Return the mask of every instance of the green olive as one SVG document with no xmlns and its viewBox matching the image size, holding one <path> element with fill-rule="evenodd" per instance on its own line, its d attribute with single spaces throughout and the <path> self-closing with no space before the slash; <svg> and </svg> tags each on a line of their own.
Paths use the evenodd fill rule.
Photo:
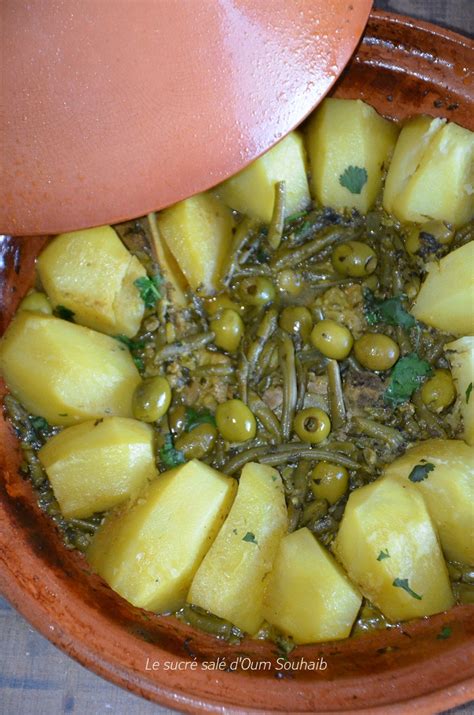
<svg viewBox="0 0 474 715">
<path fill-rule="evenodd" d="M 169 413 L 168 418 L 169 427 L 174 436 L 177 436 L 184 432 L 186 428 L 186 411 L 187 409 L 185 405 L 178 405 L 172 409 Z"/>
<path fill-rule="evenodd" d="M 318 349 L 322 354 L 329 358 L 337 360 L 342 360 L 348 356 L 352 348 L 353 342 L 353 337 L 349 329 L 343 325 L 331 319 L 325 319 L 317 322 L 311 333 L 311 341 L 314 347 Z"/>
<path fill-rule="evenodd" d="M 428 254 L 435 253 L 439 246 L 448 245 L 453 240 L 454 234 L 452 227 L 439 220 L 433 220 L 418 226 L 414 226 L 410 231 L 406 239 L 405 244 L 407 252 L 413 255 L 418 254 L 422 255 L 426 252 Z"/>
<path fill-rule="evenodd" d="M 232 300 L 228 295 L 222 294 L 205 300 L 204 303 L 205 309 L 209 316 L 214 316 L 218 313 L 226 309 L 233 310 L 241 315 L 244 311 L 244 307 L 240 304 Z"/>
<path fill-rule="evenodd" d="M 365 277 L 371 274 L 375 271 L 377 264 L 377 258 L 375 253 L 369 245 L 358 241 L 351 241 L 338 245 L 334 250 L 331 257 L 332 263 L 336 271 L 342 275 L 352 277 Z"/>
<path fill-rule="evenodd" d="M 171 388 L 166 378 L 158 376 L 143 381 L 135 390 L 133 395 L 132 406 L 133 416 L 139 420 L 150 423 L 158 420 L 166 414 L 170 405 L 171 399 Z"/>
<path fill-rule="evenodd" d="M 313 407 L 302 410 L 296 416 L 294 420 L 294 430 L 299 438 L 303 441 L 308 443 L 315 444 L 322 442 L 329 435 L 331 428 L 331 423 L 329 417 L 326 412 L 318 408 Z"/>
<path fill-rule="evenodd" d="M 269 278 L 262 276 L 252 277 L 245 278 L 238 284 L 238 293 L 240 298 L 244 304 L 260 307 L 265 305 L 273 301 L 275 297 L 275 289 L 273 284 Z"/>
<path fill-rule="evenodd" d="M 323 461 L 318 463 L 311 473 L 311 489 L 316 499 L 326 499 L 331 505 L 336 503 L 346 492 L 349 484 L 349 477 L 347 469 L 343 466 Z"/>
<path fill-rule="evenodd" d="M 280 315 L 279 324 L 281 328 L 290 334 L 299 335 L 306 341 L 309 337 L 313 323 L 310 311 L 305 306 L 292 306 L 284 308 Z"/>
<path fill-rule="evenodd" d="M 303 288 L 303 281 L 301 275 L 290 269 L 284 269 L 278 273 L 277 282 L 278 289 L 282 292 L 294 296 L 296 296 L 300 294 Z"/>
<path fill-rule="evenodd" d="M 426 381 L 421 390 L 421 396 L 424 403 L 429 409 L 435 412 L 439 412 L 452 404 L 456 396 L 456 391 L 450 371 L 445 369 L 437 369 L 431 378 Z"/>
<path fill-rule="evenodd" d="M 25 310 L 47 314 L 52 314 L 52 307 L 47 297 L 44 293 L 36 291 L 32 291 L 22 300 L 18 309 L 19 310 Z"/>
<path fill-rule="evenodd" d="M 210 329 L 215 335 L 214 341 L 216 346 L 221 348 L 229 352 L 233 352 L 237 350 L 244 332 L 244 324 L 241 317 L 236 311 L 229 309 L 224 309 L 222 312 L 218 313 L 214 319 L 210 323 Z"/>
<path fill-rule="evenodd" d="M 354 347 L 355 357 L 362 366 L 370 370 L 379 371 L 389 370 L 396 362 L 399 356 L 399 348 L 396 342 L 388 336 L 383 334 L 367 333 L 362 336 L 355 342 Z"/>
<path fill-rule="evenodd" d="M 218 405 L 215 415 L 217 427 L 220 433 L 224 439 L 230 442 L 244 442 L 255 437 L 257 427 L 255 417 L 245 403 L 238 399 L 232 399 L 224 403 Z"/>
<path fill-rule="evenodd" d="M 217 430 L 213 425 L 206 423 L 197 426 L 189 432 L 184 433 L 176 439 L 175 444 L 176 449 L 183 452 L 186 460 L 202 458 L 211 451 L 215 443 L 217 436 Z"/>
</svg>

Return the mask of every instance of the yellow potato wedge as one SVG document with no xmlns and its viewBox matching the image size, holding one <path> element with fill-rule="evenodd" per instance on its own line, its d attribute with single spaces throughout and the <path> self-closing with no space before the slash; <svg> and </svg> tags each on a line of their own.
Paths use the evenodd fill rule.
<svg viewBox="0 0 474 715">
<path fill-rule="evenodd" d="M 156 219 L 159 233 L 189 284 L 195 290 L 199 290 L 203 294 L 211 294 L 218 289 L 223 261 L 231 246 L 232 238 L 232 215 L 230 209 L 210 193 L 201 193 L 178 203 L 158 214 Z M 163 248 L 161 255 L 167 259 L 171 273 L 172 267 Z"/>
<path fill-rule="evenodd" d="M 319 543 L 307 528 L 302 528 L 286 536 L 282 539 L 268 583 L 264 601 L 264 618 L 285 634 L 292 637 L 295 643 L 302 644 L 341 639 L 348 637 L 361 605 L 362 597 L 330 553 Z"/>
<path fill-rule="evenodd" d="M 285 210 L 286 216 L 306 208 L 310 203 L 310 197 L 307 177 L 305 152 L 302 137 L 298 132 L 292 132 L 246 168 L 217 187 L 216 192 L 230 207 L 254 219 L 260 220 L 264 224 L 270 224 L 273 213 L 275 194 L 275 184 L 284 180 L 286 193 L 285 202 Z"/>
<path fill-rule="evenodd" d="M 411 312 L 414 317 L 432 327 L 457 335 L 474 335 L 474 242 L 470 242 L 450 252 L 439 261 L 431 262 L 427 265 L 427 275 L 414 302 Z"/>
<path fill-rule="evenodd" d="M 281 478 L 277 470 L 264 465 L 249 463 L 243 469 L 236 498 L 227 519 L 193 579 L 187 600 L 231 622 L 239 628 L 252 634 L 258 630 L 263 620 L 263 603 L 265 580 L 271 570 L 280 541 L 287 528 L 287 514 Z"/>
<path fill-rule="evenodd" d="M 159 475 L 130 503 L 111 512 L 95 536 L 87 552 L 87 557 L 93 569 L 118 593 L 133 605 L 160 613 L 173 611 L 183 606 L 193 576 L 221 526 L 232 503 L 237 485 L 235 480 L 225 476 L 196 459 L 184 465 Z"/>
<path fill-rule="evenodd" d="M 380 116 L 372 107 L 360 100 L 350 100 L 326 98 L 310 119 L 307 129 L 307 144 L 312 176 L 312 193 L 322 205 L 339 209 L 354 208 L 365 214 L 373 205 L 377 195 L 381 189 L 383 173 L 388 165 L 398 133 L 398 128 L 396 124 Z"/>
<path fill-rule="evenodd" d="M 421 494 L 410 484 L 401 484 L 395 479 L 386 478 L 353 491 L 349 498 L 334 546 L 334 552 L 353 582 L 359 586 L 363 594 L 390 620 L 396 621 L 431 615 L 449 609 L 454 602 L 446 566 L 435 530 Z"/>
<path fill-rule="evenodd" d="M 111 335 L 122 334 L 132 338 L 137 332 L 144 314 L 144 305 L 134 281 L 146 275 L 145 270 L 136 257 L 129 253 L 114 230 L 109 225 L 59 235 L 45 248 L 38 258 L 37 267 L 42 284 L 53 306 L 63 306 L 73 312 L 75 322 Z"/>
<path fill-rule="evenodd" d="M 113 415 L 125 417 L 132 417 L 132 397 L 134 390 L 140 382 L 140 376 L 127 348 L 115 339 L 84 327 L 49 315 L 21 310 L 15 317 L 0 342 L 0 372 L 13 395 L 33 414 L 42 415 L 51 425 L 69 425 L 92 418 L 100 418 Z"/>
<path fill-rule="evenodd" d="M 438 532 L 443 550 L 447 558 L 469 564 L 474 564 L 474 448 L 467 445 L 462 440 L 451 440 L 431 439 L 419 443 L 410 449 L 402 456 L 386 467 L 384 474 L 388 477 L 398 478 L 403 484 L 413 484 L 423 496 L 429 512 Z"/>
<path fill-rule="evenodd" d="M 102 420 L 91 420 L 67 428 L 51 438 L 38 453 L 40 461 L 46 471 L 62 513 L 66 517 L 88 517 L 94 513 L 111 509 L 134 495 L 147 480 L 151 480 L 156 474 L 152 427 L 133 419 L 117 417 L 109 417 Z"/>
</svg>

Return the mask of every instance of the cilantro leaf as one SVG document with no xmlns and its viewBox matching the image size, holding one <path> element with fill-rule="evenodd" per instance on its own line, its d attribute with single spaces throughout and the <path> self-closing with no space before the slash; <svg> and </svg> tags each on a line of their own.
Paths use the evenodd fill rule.
<svg viewBox="0 0 474 715">
<path fill-rule="evenodd" d="M 251 532 L 247 532 L 243 538 L 242 540 L 246 542 L 248 542 L 256 544 L 258 543 L 256 539 L 254 534 Z"/>
<path fill-rule="evenodd" d="M 54 310 L 54 313 L 57 317 L 67 321 L 73 322 L 73 320 L 75 313 L 71 310 L 62 305 L 57 305 Z"/>
<path fill-rule="evenodd" d="M 364 186 L 368 180 L 367 170 L 364 168 L 353 166 L 348 166 L 343 173 L 339 177 L 339 183 L 353 194 L 360 194 Z"/>
<path fill-rule="evenodd" d="M 418 594 L 409 587 L 408 579 L 395 578 L 392 584 L 394 587 L 398 587 L 404 589 L 409 595 L 418 600 L 422 600 L 422 596 Z"/>
<path fill-rule="evenodd" d="M 184 463 L 186 462 L 183 452 L 175 448 L 172 435 L 169 433 L 165 435 L 165 445 L 160 449 L 159 454 L 161 462 L 168 468 L 172 468 Z"/>
<path fill-rule="evenodd" d="M 164 281 L 161 275 L 158 273 L 150 277 L 143 276 L 135 280 L 134 284 L 138 289 L 146 308 L 151 308 L 155 307 L 156 303 L 162 296 L 160 290 L 160 288 Z"/>
<path fill-rule="evenodd" d="M 470 382 L 466 390 L 465 394 L 466 400 L 466 405 L 467 403 L 468 405 L 471 394 L 471 393 L 473 389 L 473 384 L 474 383 Z"/>
<path fill-rule="evenodd" d="M 385 559 L 390 558 L 390 554 L 389 554 L 388 550 L 381 550 L 377 558 L 377 561 L 381 561 Z"/>
<path fill-rule="evenodd" d="M 397 296 L 384 300 L 376 298 L 370 289 L 364 290 L 364 311 L 367 323 L 371 325 L 378 323 L 385 323 L 391 325 L 397 325 L 407 329 L 413 327 L 416 323 L 415 318 L 406 311 L 402 304 L 403 296 Z"/>
<path fill-rule="evenodd" d="M 387 403 L 393 407 L 409 400 L 414 391 L 420 386 L 424 378 L 432 374 L 432 369 L 430 365 L 427 361 L 420 359 L 416 353 L 411 353 L 398 360 L 391 373 L 389 385 L 384 393 L 384 398 Z"/>
<path fill-rule="evenodd" d="M 440 632 L 436 637 L 439 640 L 444 640 L 449 638 L 452 634 L 452 628 L 449 626 L 444 626 Z"/>
<path fill-rule="evenodd" d="M 216 421 L 214 416 L 209 410 L 205 409 L 199 411 L 191 407 L 187 407 L 185 414 L 185 428 L 188 432 L 192 430 L 196 427 L 202 424 L 210 424 L 216 427 Z"/>
<path fill-rule="evenodd" d="M 415 483 L 421 482 L 427 478 L 429 473 L 435 469 L 435 465 L 427 462 L 428 463 L 416 465 L 412 470 L 409 475 L 409 480 Z"/>
</svg>

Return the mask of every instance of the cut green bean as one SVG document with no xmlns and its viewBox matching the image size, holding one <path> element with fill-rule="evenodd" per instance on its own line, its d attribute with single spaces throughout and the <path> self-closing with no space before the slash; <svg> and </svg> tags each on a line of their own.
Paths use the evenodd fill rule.
<svg viewBox="0 0 474 715">
<path fill-rule="evenodd" d="M 333 429 L 340 429 L 346 423 L 346 411 L 340 371 L 337 360 L 330 359 L 327 364 L 328 388 L 328 394 L 329 400 L 331 421 Z"/>
<path fill-rule="evenodd" d="M 286 185 L 285 181 L 280 181 L 275 184 L 275 193 L 273 213 L 268 232 L 268 242 L 271 248 L 276 249 L 278 248 L 281 242 L 284 227 L 285 219 L 286 193 Z"/>
<path fill-rule="evenodd" d="M 279 351 L 279 357 L 283 381 L 283 396 L 281 420 L 281 426 L 283 439 L 288 440 L 291 433 L 297 398 L 297 384 L 295 362 L 295 354 L 293 342 L 290 337 L 286 335 L 280 336 Z"/>
</svg>

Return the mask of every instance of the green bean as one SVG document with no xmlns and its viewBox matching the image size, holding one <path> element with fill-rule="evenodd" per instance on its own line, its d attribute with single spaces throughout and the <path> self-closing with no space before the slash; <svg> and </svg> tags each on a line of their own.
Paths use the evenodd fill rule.
<svg viewBox="0 0 474 715">
<path fill-rule="evenodd" d="M 358 455 L 359 451 L 357 447 L 353 443 L 346 441 L 332 441 L 325 444 L 325 449 L 337 451 L 351 455 Z"/>
<path fill-rule="evenodd" d="M 287 503 L 288 521 L 288 533 L 295 531 L 298 526 L 300 519 L 301 513 L 301 509 L 293 504 L 291 500 Z"/>
<path fill-rule="evenodd" d="M 165 345 L 156 352 L 154 358 L 155 366 L 165 361 L 173 359 L 186 354 L 191 353 L 201 348 L 210 343 L 214 340 L 214 335 L 211 331 L 207 333 L 201 333 L 180 339 L 180 340 L 170 344 Z"/>
<path fill-rule="evenodd" d="M 229 622 L 194 606 L 186 604 L 182 610 L 177 614 L 183 621 L 192 626 L 217 637 L 226 640 L 232 637 L 243 637 L 239 630 Z"/>
<path fill-rule="evenodd" d="M 255 376 L 254 380 L 257 384 L 262 376 L 266 374 L 267 370 L 271 369 L 272 363 L 275 357 L 275 353 L 278 349 L 278 348 L 274 340 L 269 340 L 264 347 L 261 354 L 256 367 L 255 372 Z"/>
<path fill-rule="evenodd" d="M 247 352 L 247 358 L 249 365 L 249 375 L 253 374 L 261 355 L 263 349 L 265 345 L 274 332 L 277 326 L 278 313 L 274 308 L 270 308 L 265 313 L 261 323 L 257 328 L 255 340 L 250 345 Z"/>
<path fill-rule="evenodd" d="M 300 411 L 303 407 L 306 394 L 307 382 L 307 366 L 301 362 L 298 356 L 296 356 L 295 361 L 296 372 L 297 382 L 297 398 L 295 407 L 295 411 Z"/>
<path fill-rule="evenodd" d="M 272 249 L 277 249 L 279 246 L 281 241 L 284 228 L 285 216 L 286 194 L 286 185 L 285 181 L 280 181 L 275 183 L 275 193 L 273 213 L 270 225 L 268 231 L 268 242 Z"/>
<path fill-rule="evenodd" d="M 258 222 L 252 219 L 244 218 L 236 228 L 233 240 L 221 270 L 222 279 L 221 283 L 223 287 L 227 287 L 231 282 L 233 275 L 239 264 L 240 253 L 244 246 L 258 231 Z"/>
<path fill-rule="evenodd" d="M 307 460 L 301 458 L 293 472 L 292 478 L 293 488 L 292 493 L 301 503 L 304 499 L 308 488 L 308 475 L 310 464 Z"/>
<path fill-rule="evenodd" d="M 331 422 L 334 429 L 339 429 L 345 424 L 346 418 L 346 412 L 339 364 L 336 360 L 330 359 L 327 364 L 328 390 L 330 409 Z"/>
<path fill-rule="evenodd" d="M 248 390 L 249 368 L 249 364 L 247 359 L 243 352 L 240 352 L 237 368 L 237 381 L 240 398 L 246 405 L 248 401 Z"/>
<path fill-rule="evenodd" d="M 223 377 L 233 375 L 235 369 L 232 364 L 218 364 L 216 365 L 203 365 L 195 369 L 194 374 L 197 377 L 205 376 L 206 377 Z"/>
<path fill-rule="evenodd" d="M 248 405 L 255 416 L 274 439 L 279 443 L 282 441 L 281 426 L 278 419 L 274 413 L 255 391 L 249 389 L 248 394 Z"/>
<path fill-rule="evenodd" d="M 337 242 L 345 239 L 354 238 L 355 234 L 354 228 L 333 227 L 328 228 L 324 235 L 320 235 L 299 247 L 285 248 L 277 252 L 270 263 L 271 267 L 277 271 L 287 268 L 298 266 L 304 261 L 313 256 L 320 253 L 326 248 Z"/>
<path fill-rule="evenodd" d="M 308 349 L 310 350 L 305 350 L 299 353 L 298 358 L 301 364 L 308 367 L 313 370 L 324 370 L 326 366 L 327 362 L 327 358 L 321 355 L 319 351 L 315 349 Z"/>
<path fill-rule="evenodd" d="M 305 526 L 309 524 L 309 522 L 313 522 L 317 521 L 326 515 L 328 510 L 328 505 L 326 501 L 327 500 L 319 499 L 305 505 L 299 522 L 301 526 Z"/>
<path fill-rule="evenodd" d="M 241 470 L 244 465 L 250 461 L 255 461 L 273 466 L 284 464 L 301 459 L 327 461 L 347 467 L 349 469 L 357 469 L 370 472 L 371 469 L 339 453 L 309 447 L 297 442 L 273 446 L 271 454 L 268 451 L 268 446 L 258 447 L 243 451 L 229 459 L 227 463 L 223 465 L 222 471 L 227 474 L 231 475 Z"/>
<path fill-rule="evenodd" d="M 271 276 L 272 272 L 270 268 L 265 264 L 255 264 L 251 265 L 247 265 L 241 266 L 233 272 L 233 279 L 250 276 Z"/>
<path fill-rule="evenodd" d="M 279 350 L 279 357 L 281 370 L 283 378 L 283 397 L 281 417 L 281 426 L 283 439 L 288 440 L 290 436 L 292 427 L 297 399 L 297 385 L 295 363 L 295 352 L 293 342 L 287 334 L 280 337 Z"/>
<path fill-rule="evenodd" d="M 72 518 L 67 520 L 68 521 L 68 525 L 93 534 L 98 530 L 100 524 L 94 524 L 88 521 L 81 519 L 76 518 Z"/>
<path fill-rule="evenodd" d="M 397 449 L 402 446 L 404 439 L 403 435 L 399 431 L 394 428 L 366 418 L 360 417 L 354 417 L 352 421 L 352 426 L 359 434 L 363 434 L 370 437 L 387 444 L 393 449 Z"/>
</svg>

